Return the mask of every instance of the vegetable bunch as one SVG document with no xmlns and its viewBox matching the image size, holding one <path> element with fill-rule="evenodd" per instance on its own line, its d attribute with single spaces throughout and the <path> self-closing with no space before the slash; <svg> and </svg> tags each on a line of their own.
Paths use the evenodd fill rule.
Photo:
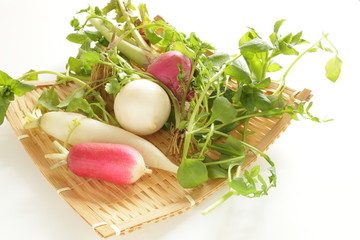
<svg viewBox="0 0 360 240">
<path fill-rule="evenodd" d="M 214 46 L 202 40 L 194 33 L 186 34 L 179 31 L 160 17 L 150 18 L 146 5 L 142 4 L 136 7 L 129 1 L 111 0 L 105 7 L 89 7 L 78 12 L 79 16 L 69 22 L 75 31 L 66 37 L 71 42 L 79 45 L 79 52 L 68 60 L 65 73 L 46 71 L 31 71 L 15 80 L 0 71 L 0 98 L 6 100 L 0 102 L 0 120 L 4 118 L 7 106 L 14 95 L 20 95 L 34 88 L 30 85 L 26 85 L 21 81 L 32 79 L 43 73 L 53 73 L 58 79 L 55 85 L 71 81 L 77 83 L 80 87 L 61 101 L 55 90 L 54 86 L 43 92 L 38 101 L 43 110 L 50 111 L 80 112 L 87 117 L 115 126 L 127 125 L 125 115 L 120 113 L 122 123 L 113 113 L 121 112 L 113 102 L 116 97 L 127 85 L 135 80 L 149 81 L 159 86 L 167 95 L 171 107 L 170 112 L 164 111 L 161 126 L 156 126 L 156 130 L 162 127 L 174 136 L 169 148 L 170 154 L 176 155 L 179 160 L 177 175 L 180 185 L 185 188 L 193 188 L 211 179 L 218 178 L 228 179 L 229 192 L 203 213 L 208 213 L 232 195 L 239 195 L 249 197 L 259 197 L 268 194 L 268 190 L 276 185 L 275 163 L 267 155 L 248 143 L 247 139 L 250 134 L 248 123 L 253 118 L 281 117 L 288 113 L 293 119 L 298 120 L 299 116 L 318 122 L 326 121 L 314 116 L 310 113 L 312 103 L 307 104 L 300 102 L 297 106 L 288 104 L 284 97 L 288 74 L 298 61 L 306 55 L 320 50 L 331 53 L 332 57 L 326 64 L 326 77 L 334 83 L 340 75 L 342 62 L 335 47 L 330 41 L 327 34 L 323 34 L 317 42 L 311 44 L 303 39 L 302 32 L 282 34 L 281 27 L 285 20 L 277 20 L 268 39 L 263 38 L 252 27 L 239 39 L 238 46 L 239 51 L 233 54 L 218 52 Z M 245 168 L 248 158 L 254 155 L 265 159 L 269 165 L 267 177 L 262 177 L 259 165 Z M 294 56 L 292 62 L 285 68 L 277 59 L 284 55 Z M 270 94 L 264 90 L 273 82 L 278 82 L 277 90 Z M 271 79 L 273 72 L 281 73 L 280 79 Z M 241 138 L 233 137 L 234 132 L 240 134 Z M 155 107 L 162 108 L 161 104 L 155 102 Z M 139 90 L 138 94 L 148 94 Z M 130 104 L 122 100 L 123 105 Z M 211 153 L 217 153 L 215 158 Z M 144 119 L 150 116 L 145 114 Z"/>
</svg>

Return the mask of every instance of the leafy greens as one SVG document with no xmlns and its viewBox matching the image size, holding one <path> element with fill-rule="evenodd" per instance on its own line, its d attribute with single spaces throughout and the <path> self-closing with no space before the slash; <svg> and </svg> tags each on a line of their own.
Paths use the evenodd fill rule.
<svg viewBox="0 0 360 240">
<path fill-rule="evenodd" d="M 299 45 L 309 44 L 302 36 L 302 32 L 281 35 L 281 27 L 285 20 L 280 20 L 275 23 L 268 40 L 261 37 L 252 27 L 239 39 L 238 46 L 239 51 L 234 55 L 218 52 L 214 46 L 201 40 L 195 33 L 186 34 L 179 32 L 171 25 L 160 18 L 150 19 L 146 5 L 141 3 L 137 9 L 130 1 L 112 0 L 104 7 L 89 7 L 78 12 L 87 16 L 84 22 L 75 17 L 69 22 L 75 31 L 67 36 L 67 40 L 80 46 L 77 55 L 69 57 L 64 74 L 50 71 L 30 71 L 15 81 L 4 72 L 0 72 L 0 124 L 3 122 L 7 108 L 15 95 L 20 96 L 29 91 L 34 90 L 34 86 L 21 83 L 42 74 L 53 74 L 59 79 L 56 84 L 43 92 L 38 101 L 41 108 L 50 111 L 60 110 L 81 112 L 89 117 L 111 124 L 118 125 L 107 108 L 112 103 L 106 101 L 106 95 L 115 96 L 123 86 L 134 79 L 145 78 L 157 83 L 165 89 L 172 100 L 173 114 L 165 126 L 175 134 L 171 149 L 178 154 L 180 165 L 177 176 L 180 185 L 185 188 L 193 188 L 213 178 L 222 178 L 227 180 L 229 192 L 206 210 L 204 214 L 210 212 L 231 196 L 259 197 L 268 194 L 269 189 L 276 186 L 276 177 L 275 164 L 267 155 L 248 143 L 248 136 L 254 134 L 248 127 L 250 119 L 257 118 L 281 117 L 288 113 L 294 120 L 299 120 L 299 116 L 317 122 L 324 121 L 310 114 L 311 103 L 300 102 L 289 105 L 284 96 L 287 75 L 297 62 L 307 54 L 320 50 L 333 53 L 332 58 L 325 64 L 326 76 L 331 82 L 336 82 L 340 75 L 342 63 L 337 50 L 326 34 L 304 51 L 299 51 Z M 178 102 L 169 89 L 152 76 L 144 71 L 149 62 L 160 54 L 170 50 L 178 50 L 193 60 L 193 68 L 188 83 L 182 83 L 185 90 L 184 97 Z M 61 101 L 54 86 L 69 81 L 77 83 L 80 87 Z M 260 166 L 248 167 L 249 160 L 259 157 L 265 159 L 268 164 L 268 177 L 262 177 Z M 95 69 L 100 66 L 106 67 L 112 71 L 97 82 L 95 86 L 90 84 Z M 294 56 L 294 60 L 286 70 L 277 60 L 282 55 Z M 267 87 L 274 82 L 278 82 L 278 88 L 272 93 L 266 92 Z M 282 78 L 274 80 L 271 77 L 271 73 L 283 71 Z M 192 99 L 186 99 L 187 93 L 191 89 L 195 92 Z M 105 90 L 105 95 L 98 90 L 101 86 Z M 139 11 L 138 15 L 134 14 L 135 9 Z"/>
</svg>

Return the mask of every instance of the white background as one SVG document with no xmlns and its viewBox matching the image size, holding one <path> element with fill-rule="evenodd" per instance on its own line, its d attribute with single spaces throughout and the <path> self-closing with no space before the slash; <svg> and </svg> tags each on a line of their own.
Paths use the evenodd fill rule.
<svg viewBox="0 0 360 240">
<path fill-rule="evenodd" d="M 307 121 L 293 122 L 288 129 L 267 152 L 277 164 L 278 186 L 270 191 L 270 195 L 259 199 L 248 199 L 237 197 L 229 200 L 214 212 L 204 217 L 199 213 L 219 197 L 219 193 L 186 213 L 156 224 L 147 225 L 142 229 L 118 239 L 130 240 L 141 239 L 168 240 L 184 239 L 211 240 L 219 239 L 236 240 L 261 240 L 360 239 L 359 225 L 360 205 L 359 174 L 360 162 L 358 142 L 359 130 L 359 90 L 360 2 L 356 0 L 304 0 L 300 1 L 284 0 L 260 0 L 246 1 L 224 0 L 220 1 L 188 0 L 173 2 L 163 0 L 153 1 L 135 1 L 135 3 L 146 2 L 151 15 L 159 14 L 185 33 L 196 32 L 201 39 L 211 43 L 222 51 L 233 53 L 237 52 L 237 42 L 248 26 L 253 27 L 265 38 L 272 32 L 273 24 L 276 20 L 287 19 L 283 26 L 284 33 L 303 31 L 305 39 L 313 42 L 320 38 L 323 32 L 330 33 L 330 38 L 337 47 L 344 62 L 342 76 L 335 84 L 324 78 L 324 63 L 331 56 L 327 53 L 311 54 L 301 60 L 288 77 L 288 86 L 298 89 L 308 88 L 313 90 L 314 113 L 321 117 L 335 118 L 332 122 L 320 124 Z M 25 239 L 48 240 L 98 240 L 98 236 L 56 193 L 43 177 L 22 148 L 7 121 L 0 128 L 0 239 L 15 240 Z M 77 10 L 105 1 L 79 0 L 48 1 L 43 0 L 0 0 L 0 68 L 14 78 L 31 69 L 63 71 L 68 57 L 76 54 L 77 45 L 67 42 L 65 36 L 72 31 L 68 23 Z M 289 59 L 285 58 L 284 67 L 289 63 Z"/>
</svg>

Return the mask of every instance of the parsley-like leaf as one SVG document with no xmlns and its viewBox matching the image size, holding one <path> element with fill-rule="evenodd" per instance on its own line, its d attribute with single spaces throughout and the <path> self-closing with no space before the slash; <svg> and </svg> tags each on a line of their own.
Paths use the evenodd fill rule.
<svg viewBox="0 0 360 240">
<path fill-rule="evenodd" d="M 57 93 L 54 89 L 55 88 L 52 88 L 44 90 L 38 100 L 38 103 L 42 106 L 48 110 L 53 111 L 59 110 L 58 109 L 58 107 L 57 107 L 60 102 L 59 97 Z"/>
<path fill-rule="evenodd" d="M 178 180 L 181 186 L 185 188 L 190 188 L 195 187 L 207 181 L 208 179 L 208 174 L 207 169 L 205 165 L 201 160 L 197 159 L 184 159 L 179 167 L 177 174 Z"/>
<path fill-rule="evenodd" d="M 213 120 L 217 120 L 223 123 L 229 123 L 237 116 L 237 112 L 235 108 L 229 101 L 227 98 L 220 96 L 222 97 L 218 97 L 214 100 L 213 105 L 211 109 L 212 114 L 211 117 Z"/>
<path fill-rule="evenodd" d="M 340 75 L 341 71 L 342 64 L 342 60 L 337 56 L 339 55 L 336 55 L 328 61 L 325 67 L 326 73 L 326 77 L 333 82 L 336 82 Z"/>
<path fill-rule="evenodd" d="M 5 118 L 6 112 L 10 104 L 10 102 L 14 100 L 15 95 L 19 96 L 23 96 L 25 93 L 30 91 L 34 89 L 36 87 L 33 85 L 25 84 L 17 80 L 13 79 L 6 73 L 2 71 L 0 71 L 0 125 L 2 124 Z"/>
</svg>

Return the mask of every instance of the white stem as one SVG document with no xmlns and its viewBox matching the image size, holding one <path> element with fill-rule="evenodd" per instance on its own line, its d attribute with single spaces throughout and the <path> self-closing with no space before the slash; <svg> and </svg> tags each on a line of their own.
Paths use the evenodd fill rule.
<svg viewBox="0 0 360 240">
<path fill-rule="evenodd" d="M 116 41 L 116 45 L 119 51 L 127 57 L 134 61 L 137 64 L 141 66 L 148 66 L 152 60 L 156 57 L 153 53 L 149 51 L 136 46 L 122 39 L 123 40 L 114 40 Z M 113 33 L 114 29 L 109 29 L 104 23 L 101 19 L 93 18 L 89 18 L 89 22 L 110 42 L 112 41 Z"/>
<path fill-rule="evenodd" d="M 55 160 L 59 160 L 61 161 L 66 160 L 67 156 L 67 154 L 59 153 L 53 153 L 51 154 L 47 154 L 46 153 L 45 158 Z"/>
<path fill-rule="evenodd" d="M 64 155 L 68 155 L 69 151 L 64 147 L 57 141 L 54 141 L 53 143 L 59 152 Z"/>
<path fill-rule="evenodd" d="M 137 30 L 133 30 L 132 33 L 132 35 L 136 41 L 139 46 L 140 47 L 146 50 L 151 52 L 152 50 L 149 46 L 141 36 Z M 122 1 L 123 0 L 117 0 L 118 3 L 121 11 L 128 25 L 129 25 L 130 29 L 134 29 L 135 27 L 135 26 L 132 22 L 129 15 L 128 14 Z"/>
</svg>

